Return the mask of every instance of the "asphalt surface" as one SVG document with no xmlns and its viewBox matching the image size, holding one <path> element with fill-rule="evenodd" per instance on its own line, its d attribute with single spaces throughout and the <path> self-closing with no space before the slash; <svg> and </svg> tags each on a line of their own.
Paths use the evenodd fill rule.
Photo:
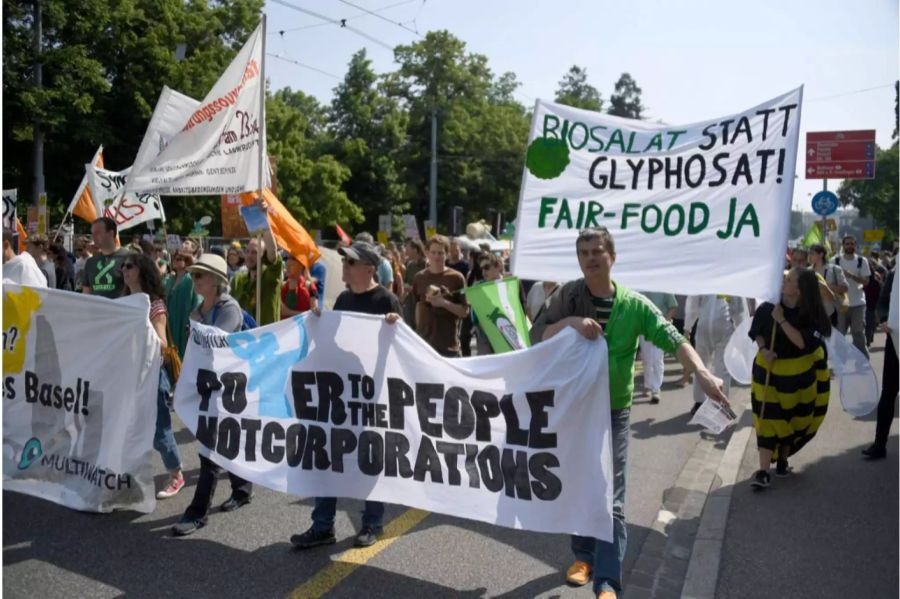
<svg viewBox="0 0 900 599">
<path fill-rule="evenodd" d="M 849 597 L 885 599 L 898 596 L 898 440 L 896 423 L 888 443 L 888 459 L 872 462 L 864 461 L 860 452 L 874 440 L 875 414 L 857 420 L 842 411 L 836 386 L 832 384 L 832 393 L 827 416 L 816 437 L 790 461 L 795 473 L 787 478 L 773 477 L 772 485 L 760 493 L 749 488 L 749 478 L 758 467 L 755 436 L 749 441 L 733 492 L 716 595 L 724 599 L 755 597 L 828 598 Z M 880 380 L 885 336 L 878 334 L 870 351 L 872 364 Z"/>
<path fill-rule="evenodd" d="M 326 567 L 351 546 L 362 502 L 342 499 L 338 505 L 337 544 L 302 552 L 290 549 L 289 536 L 308 527 L 313 501 L 256 487 L 253 503 L 229 514 L 212 512 L 207 526 L 188 538 L 173 538 L 169 529 L 190 502 L 200 467 L 191 434 L 178 423 L 177 435 L 188 483 L 178 496 L 158 503 L 155 513 L 144 515 L 126 511 L 103 515 L 81 513 L 35 498 L 11 492 L 3 492 L 3 594 L 9 597 L 172 597 L 188 595 L 207 597 L 286 597 Z M 332 586 L 330 597 L 482 597 L 591 596 L 590 586 L 578 589 L 565 586 L 564 573 L 571 561 L 568 537 L 512 530 L 432 513 L 386 548 Z M 630 446 L 627 509 L 629 541 L 625 565 L 625 581 L 665 497 L 699 439 L 698 428 L 687 426 L 691 389 L 673 388 L 681 367 L 669 362 L 662 404 L 650 405 L 647 397 L 637 397 L 632 413 L 632 442 Z M 214 507 L 227 500 L 230 488 L 223 477 L 216 492 Z M 403 506 L 388 506 L 386 523 L 406 512 Z M 158 489 L 166 482 L 163 467 L 155 455 Z"/>
<path fill-rule="evenodd" d="M 307 529 L 313 501 L 256 487 L 253 503 L 229 515 L 213 509 L 207 526 L 188 538 L 172 538 L 170 528 L 191 501 L 199 465 L 191 434 L 178 424 L 177 436 L 189 483 L 178 496 L 158 503 L 155 513 L 84 514 L 17 493 L 3 493 L 3 593 L 10 597 L 277 597 L 304 596 L 304 585 L 327 577 L 328 597 L 591 597 L 590 586 L 572 589 L 564 583 L 564 572 L 571 562 L 568 536 L 518 531 L 436 514 L 428 515 L 382 550 L 349 567 L 344 552 L 351 549 L 362 501 L 339 500 L 336 528 L 338 544 L 300 552 L 290 549 L 289 535 Z M 853 422 L 841 412 L 835 399 L 820 435 L 797 458 L 798 476 L 778 487 L 780 480 L 763 496 L 751 495 L 748 489 L 736 489 L 717 595 L 724 597 L 770 596 L 775 597 L 836 596 L 823 590 L 843 589 L 856 597 L 897 596 L 897 440 L 892 436 L 889 461 L 862 465 L 857 453 L 872 436 L 875 422 Z M 699 427 L 688 426 L 691 389 L 675 387 L 681 367 L 668 360 L 662 404 L 650 405 L 646 396 L 637 396 L 633 407 L 626 511 L 629 538 L 624 577 L 626 585 L 642 548 L 659 533 L 652 529 L 660 511 L 679 491 L 674 484 L 700 441 Z M 385 524 L 410 515 L 404 506 L 387 506 Z M 217 507 L 229 497 L 229 483 L 222 477 L 213 504 Z M 755 446 L 751 440 L 742 470 L 751 469 Z M 733 387 L 732 400 L 746 402 L 747 389 Z M 163 467 L 155 455 L 158 488 L 166 482 Z M 798 535 L 788 525 L 810 522 Z M 751 470 L 738 476 L 739 487 Z M 881 593 L 891 587 L 895 595 Z"/>
</svg>

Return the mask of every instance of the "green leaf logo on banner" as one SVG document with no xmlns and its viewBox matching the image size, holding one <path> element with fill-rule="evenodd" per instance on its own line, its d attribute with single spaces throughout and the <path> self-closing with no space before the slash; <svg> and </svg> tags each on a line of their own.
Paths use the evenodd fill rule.
<svg viewBox="0 0 900 599">
<path fill-rule="evenodd" d="M 541 137 L 533 140 L 528 148 L 526 158 L 526 165 L 530 173 L 540 179 L 548 180 L 556 178 L 562 174 L 569 162 L 569 147 L 564 139 L 550 139 Z"/>
</svg>

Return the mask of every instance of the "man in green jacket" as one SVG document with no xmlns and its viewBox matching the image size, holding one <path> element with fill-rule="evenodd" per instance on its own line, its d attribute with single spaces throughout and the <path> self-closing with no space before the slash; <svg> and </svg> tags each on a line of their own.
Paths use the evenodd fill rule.
<svg viewBox="0 0 900 599">
<path fill-rule="evenodd" d="M 283 269 L 283 262 L 271 231 L 267 229 L 260 240 L 253 239 L 247 245 L 245 254 L 247 271 L 235 273 L 231 283 L 231 296 L 238 301 L 241 307 L 256 319 L 259 326 L 271 324 L 280 320 L 281 314 L 281 292 Z M 258 316 L 256 309 L 256 288 L 258 275 L 261 279 L 260 292 L 260 308 Z M 257 272 L 258 253 L 262 252 L 261 256 L 262 272 L 261 277 Z"/>
<path fill-rule="evenodd" d="M 676 355 L 688 374 L 693 372 L 705 393 L 717 401 L 728 403 L 722 391 L 722 381 L 711 374 L 689 343 L 647 298 L 614 282 L 611 277 L 611 270 L 616 258 L 613 238 L 605 227 L 582 230 L 576 241 L 577 258 L 584 277 L 568 283 L 557 289 L 539 313 L 530 333 L 532 344 L 548 339 L 570 326 L 589 339 L 596 339 L 602 335 L 607 341 L 609 359 L 609 391 L 611 406 L 611 433 L 613 460 L 613 542 L 573 535 L 571 544 L 576 560 L 567 573 L 567 582 L 580 586 L 587 583 L 593 574 L 595 592 L 600 599 L 614 599 L 621 590 L 622 567 L 626 546 L 626 530 L 624 514 L 627 451 L 629 435 L 630 409 L 634 387 L 634 362 L 640 336 L 666 352 Z"/>
</svg>

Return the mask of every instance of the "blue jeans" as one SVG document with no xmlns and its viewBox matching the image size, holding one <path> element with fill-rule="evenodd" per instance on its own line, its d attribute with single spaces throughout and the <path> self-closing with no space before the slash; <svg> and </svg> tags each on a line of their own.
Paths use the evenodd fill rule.
<svg viewBox="0 0 900 599">
<path fill-rule="evenodd" d="M 315 506 L 312 513 L 313 529 L 317 531 L 325 531 L 333 529 L 335 519 L 337 499 L 332 497 L 327 498 L 318 496 L 315 500 Z M 368 526 L 377 529 L 382 529 L 384 510 L 384 503 L 375 501 L 365 501 L 365 505 L 362 513 L 362 527 Z"/>
<path fill-rule="evenodd" d="M 613 542 L 603 541 L 594 538 L 572 535 L 571 540 L 571 548 L 577 559 L 592 565 L 594 581 L 593 585 L 595 594 L 606 589 L 619 593 L 622 589 L 622 566 L 626 550 L 627 534 L 624 511 L 626 484 L 626 474 L 627 452 L 630 428 L 630 408 L 611 411 L 611 432 L 613 471 Z"/>
<path fill-rule="evenodd" d="M 153 446 L 160 454 L 164 465 L 169 472 L 181 468 L 180 456 L 174 434 L 170 412 L 166 400 L 168 394 L 170 390 L 170 384 L 168 376 L 164 368 L 160 368 L 159 387 L 157 398 L 157 412 L 156 425 Z"/>
</svg>

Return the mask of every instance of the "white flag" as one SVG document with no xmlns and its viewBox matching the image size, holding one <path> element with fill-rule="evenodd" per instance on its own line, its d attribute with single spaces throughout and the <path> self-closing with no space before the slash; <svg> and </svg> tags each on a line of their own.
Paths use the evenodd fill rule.
<svg viewBox="0 0 900 599">
<path fill-rule="evenodd" d="M 266 156 L 264 104 L 260 102 L 260 87 L 265 85 L 262 68 L 264 31 L 262 23 L 252 35 L 204 100 L 190 113 L 182 113 L 173 102 L 179 100 L 185 105 L 184 99 L 164 92 L 154 114 L 154 120 L 160 112 L 159 123 L 151 121 L 150 140 L 146 136 L 133 171 L 128 181 L 128 191 L 168 195 L 233 194 L 259 189 L 260 156 Z M 183 117 L 179 130 L 156 156 L 147 161 L 147 152 L 152 156 L 151 143 L 158 147 L 167 140 L 157 135 L 163 120 L 174 118 L 173 114 Z M 267 184 L 269 170 L 265 168 L 263 184 Z"/>
<path fill-rule="evenodd" d="M 9 190 L 2 190 L 2 199 L 3 203 L 2 214 L 3 227 L 9 229 L 15 233 L 16 231 L 17 205 L 17 189 L 11 189 Z"/>
<path fill-rule="evenodd" d="M 187 121 L 200 106 L 201 102 L 168 87 L 164 86 L 157 103 L 132 167 L 132 172 L 137 173 L 146 169 L 168 145 L 171 139 L 177 135 Z"/>
<path fill-rule="evenodd" d="M 85 164 L 86 172 L 96 210 L 98 217 L 109 217 L 116 221 L 118 230 L 124 230 L 150 220 L 159 219 L 165 221 L 165 217 L 160 196 L 153 194 L 125 192 L 126 183 L 131 167 L 122 171 L 116 172 L 96 167 L 91 164 Z"/>
</svg>

